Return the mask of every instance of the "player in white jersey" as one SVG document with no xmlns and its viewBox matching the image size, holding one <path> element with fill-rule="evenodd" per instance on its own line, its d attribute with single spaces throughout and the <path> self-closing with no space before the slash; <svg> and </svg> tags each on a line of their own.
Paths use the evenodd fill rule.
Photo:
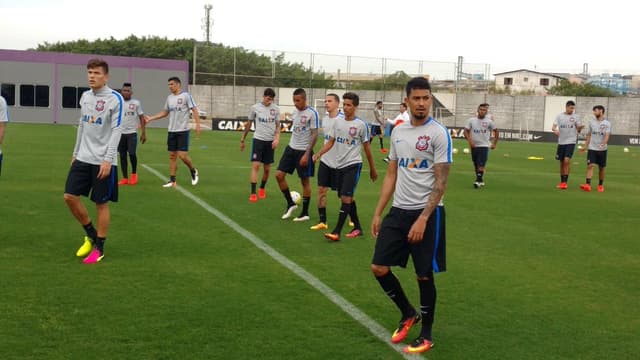
<svg viewBox="0 0 640 360">
<path fill-rule="evenodd" d="M 65 187 L 64 199 L 72 214 L 83 227 L 86 233 L 83 244 L 75 254 L 80 257 L 86 256 L 83 261 L 85 264 L 100 262 L 104 256 L 104 247 L 110 222 L 109 201 L 116 202 L 118 198 L 117 173 L 117 148 L 121 134 L 121 129 L 123 98 L 120 94 L 107 86 L 109 75 L 108 63 L 100 59 L 90 59 L 87 65 L 87 73 L 90 90 L 83 93 L 80 100 L 81 112 L 72 160 Z M 93 226 L 87 210 L 79 196 L 90 196 L 97 208 L 97 230 Z"/>
<path fill-rule="evenodd" d="M 274 162 L 274 152 L 279 143 L 280 133 L 280 123 L 279 118 L 280 114 L 278 106 L 273 103 L 275 96 L 275 90 L 268 88 L 264 90 L 262 101 L 252 106 L 248 117 L 240 143 L 240 150 L 243 151 L 245 147 L 245 140 L 251 128 L 251 123 L 254 122 L 254 132 L 252 144 L 251 155 L 252 168 L 250 177 L 251 183 L 251 191 L 249 200 L 256 203 L 258 199 L 264 199 L 266 196 L 265 186 L 269 177 L 271 164 Z M 263 164 L 263 174 L 258 194 L 256 194 L 256 188 L 258 175 L 260 164 Z"/>
<path fill-rule="evenodd" d="M 191 175 L 191 183 L 195 186 L 199 180 L 199 174 L 192 161 L 188 153 L 189 147 L 189 136 L 190 130 L 189 125 L 190 111 L 196 123 L 196 136 L 198 137 L 200 133 L 200 122 L 199 111 L 190 93 L 181 91 L 181 80 L 177 77 L 172 77 L 168 79 L 168 86 L 171 93 L 167 98 L 164 109 L 155 115 L 146 118 L 146 123 L 169 116 L 167 147 L 169 153 L 170 165 L 170 177 L 168 182 L 163 185 L 164 188 L 176 187 L 177 160 L 178 158 L 189 168 Z"/>
<path fill-rule="evenodd" d="M 140 141 L 144 144 L 146 141 L 146 130 L 144 112 L 140 101 L 136 99 L 132 99 L 132 87 L 131 83 L 124 83 L 120 91 L 124 100 L 123 111 L 122 136 L 119 143 L 118 150 L 120 157 L 120 164 L 123 177 L 118 183 L 118 185 L 136 185 L 138 181 L 137 172 L 137 130 L 139 125 L 141 129 Z M 129 180 L 128 171 L 127 153 L 131 164 L 131 176 Z"/>
<path fill-rule="evenodd" d="M 377 101 L 375 107 L 373 111 L 374 116 L 374 120 L 371 126 L 371 136 L 372 138 L 376 136 L 379 138 L 380 146 L 380 151 L 383 153 L 387 153 L 387 149 L 384 148 L 383 140 L 384 134 L 383 130 L 385 127 L 385 122 L 383 110 L 383 101 Z"/>
<path fill-rule="evenodd" d="M 293 219 L 296 221 L 306 221 L 310 219 L 308 211 L 311 193 L 309 178 L 314 176 L 313 150 L 318 136 L 319 119 L 317 111 L 313 108 L 307 105 L 306 93 L 304 89 L 298 88 L 293 93 L 293 100 L 295 107 L 291 128 L 292 132 L 291 139 L 280 160 L 276 174 L 276 179 L 285 199 L 287 203 L 285 212 L 281 218 L 288 219 L 297 207 L 291 197 L 289 187 L 285 178 L 286 174 L 292 174 L 295 169 L 300 179 L 303 189 L 303 209 L 301 215 Z"/>
<path fill-rule="evenodd" d="M 8 106 L 6 101 L 4 97 L 0 96 L 0 174 L 1 174 L 3 155 L 1 147 L 3 143 L 5 132 L 6 125 L 9 120 Z"/>
<path fill-rule="evenodd" d="M 387 119 L 387 122 L 392 125 L 391 132 L 397 126 L 401 124 L 406 122 L 410 122 L 410 118 L 409 114 L 407 110 L 407 104 L 403 102 L 403 103 L 400 104 L 399 109 L 399 113 L 393 120 Z M 389 155 L 382 160 L 388 163 L 389 161 Z"/>
<path fill-rule="evenodd" d="M 355 202 L 353 198 L 362 167 L 361 148 L 364 148 L 370 170 L 370 177 L 374 181 L 378 178 L 370 148 L 370 138 L 368 126 L 364 121 L 356 116 L 357 108 L 359 104 L 359 96 L 352 92 L 348 92 L 343 95 L 343 104 L 344 118 L 338 118 L 327 131 L 329 139 L 314 157 L 315 162 L 329 151 L 334 150 L 333 159 L 336 171 L 336 189 L 341 200 L 341 207 L 335 228 L 329 233 L 325 234 L 326 238 L 333 241 L 338 241 L 347 216 L 350 215 L 355 228 L 345 236 L 352 238 L 364 235 L 357 214 Z"/>
<path fill-rule="evenodd" d="M 419 336 L 403 350 L 408 353 L 419 353 L 427 351 L 433 346 L 432 329 L 436 300 L 436 291 L 433 273 L 446 270 L 445 247 L 445 215 L 443 202 L 452 156 L 451 146 L 452 142 L 448 130 L 428 115 L 433 102 L 430 84 L 426 78 L 416 77 L 407 82 L 405 103 L 409 104 L 411 120 L 396 127 L 391 135 L 389 161 L 380 196 L 371 225 L 372 234 L 377 238 L 371 268 L 381 287 L 402 313 L 400 324 L 390 340 L 394 343 L 402 342 L 413 325 L 422 320 L 422 328 Z M 399 281 L 391 271 L 391 266 L 406 266 L 409 255 L 412 257 L 420 291 L 420 313 L 413 307 L 406 296 Z M 387 216 L 381 222 L 381 215 L 393 195 L 393 204 Z"/>
<path fill-rule="evenodd" d="M 598 192 L 604 192 L 604 185 L 605 171 L 607 159 L 607 149 L 611 131 L 611 123 L 605 117 L 605 108 L 601 105 L 597 105 L 592 108 L 594 117 L 590 120 L 585 142 L 585 146 L 582 150 L 584 153 L 588 148 L 587 161 L 586 183 L 579 186 L 583 191 L 591 192 L 591 179 L 593 175 L 593 169 L 597 163 L 599 170 L 599 183 L 597 189 Z"/>
<path fill-rule="evenodd" d="M 476 177 L 474 184 L 474 188 L 479 188 L 485 185 L 483 177 L 487 159 L 488 161 L 489 148 L 495 149 L 498 141 L 499 134 L 492 117 L 488 116 L 489 104 L 483 103 L 478 106 L 476 117 L 469 119 L 467 124 L 464 129 L 464 135 L 471 149 L 472 160 Z M 493 141 L 490 140 L 493 136 Z"/>
<path fill-rule="evenodd" d="M 566 104 L 565 111 L 557 116 L 553 123 L 552 130 L 558 137 L 558 143 L 556 155 L 556 160 L 560 161 L 560 183 L 555 187 L 565 191 L 568 187 L 568 181 L 570 170 L 571 159 L 573 155 L 578 135 L 584 126 L 579 118 L 575 113 L 575 102 L 570 100 Z"/>
</svg>

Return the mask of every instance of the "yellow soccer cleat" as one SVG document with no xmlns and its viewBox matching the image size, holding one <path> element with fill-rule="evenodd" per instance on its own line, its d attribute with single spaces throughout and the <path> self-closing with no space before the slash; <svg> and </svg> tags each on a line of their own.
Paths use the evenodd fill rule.
<svg viewBox="0 0 640 360">
<path fill-rule="evenodd" d="M 324 230 L 328 229 L 328 225 L 325 223 L 321 222 L 317 224 L 310 227 L 310 230 Z"/>
<path fill-rule="evenodd" d="M 77 250 L 76 255 L 78 257 L 83 257 L 87 255 L 92 251 L 93 245 L 91 239 L 87 236 L 85 236 L 84 239 L 83 245 Z"/>
</svg>

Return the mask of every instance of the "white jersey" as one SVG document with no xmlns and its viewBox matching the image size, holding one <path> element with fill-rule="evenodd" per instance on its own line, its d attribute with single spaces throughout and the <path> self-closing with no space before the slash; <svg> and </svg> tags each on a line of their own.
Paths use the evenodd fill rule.
<svg viewBox="0 0 640 360">
<path fill-rule="evenodd" d="M 357 117 L 349 121 L 343 118 L 336 120 L 329 132 L 329 137 L 335 139 L 332 149 L 336 149 L 335 155 L 336 165 L 336 169 L 341 169 L 355 164 L 362 163 L 361 146 L 370 139 L 368 125 L 361 119 Z"/>
<path fill-rule="evenodd" d="M 335 122 L 341 119 L 344 119 L 344 114 L 339 111 L 335 118 L 331 118 L 327 113 L 322 120 L 322 129 L 324 140 L 325 145 L 330 139 L 329 133 Z M 329 167 L 333 169 L 337 168 L 336 159 L 336 153 L 337 151 L 335 145 L 321 157 L 320 161 Z"/>
<path fill-rule="evenodd" d="M 0 98 L 0 122 L 8 122 L 9 120 L 8 106 L 6 101 L 1 95 Z"/>
<path fill-rule="evenodd" d="M 296 109 L 293 114 L 292 125 L 291 124 L 292 134 L 289 145 L 292 149 L 306 151 L 310 144 L 311 138 L 311 130 L 319 128 L 319 117 L 317 111 L 313 108 L 308 106 L 303 110 Z"/>
<path fill-rule="evenodd" d="M 187 92 L 183 92 L 177 95 L 171 94 L 168 96 L 164 107 L 169 113 L 169 121 L 168 132 L 180 132 L 189 130 L 190 109 L 192 109 L 197 106 L 191 95 Z M 199 114 L 194 114 L 194 116 L 199 116 Z"/>
<path fill-rule="evenodd" d="M 495 123 L 487 115 L 482 119 L 476 118 L 470 118 L 467 125 L 465 129 L 469 130 L 471 135 L 471 140 L 475 147 L 490 147 L 490 141 L 493 129 L 496 129 Z"/>
<path fill-rule="evenodd" d="M 391 135 L 389 159 L 397 162 L 397 179 L 394 193 L 393 206 L 405 210 L 419 210 L 425 207 L 432 191 L 435 179 L 433 166 L 437 163 L 452 163 L 452 142 L 449 132 L 446 127 L 430 117 L 422 126 L 413 126 L 409 121 L 395 127 Z M 443 205 L 441 200 L 439 205 Z"/>
<path fill-rule="evenodd" d="M 590 120 L 589 125 L 588 131 L 591 136 L 588 149 L 590 150 L 601 151 L 607 150 L 607 143 L 602 147 L 599 146 L 604 143 L 606 135 L 611 133 L 612 127 L 610 122 L 606 119 L 599 121 L 594 118 Z"/>
<path fill-rule="evenodd" d="M 559 131 L 558 142 L 559 145 L 576 144 L 577 140 L 578 131 L 577 130 L 578 127 L 582 126 L 582 123 L 578 116 L 574 114 L 567 114 L 563 112 L 556 117 L 553 124 L 557 126 Z"/>
<path fill-rule="evenodd" d="M 136 99 L 124 100 L 123 111 L 122 134 L 132 134 L 137 132 L 138 125 L 140 124 L 140 116 L 144 114 L 140 101 Z"/>
<path fill-rule="evenodd" d="M 273 104 L 266 106 L 261 102 L 252 106 L 247 120 L 254 121 L 255 125 L 254 139 L 265 141 L 273 141 L 275 138 L 276 126 L 276 122 L 279 118 L 280 114 L 278 106 Z"/>
<path fill-rule="evenodd" d="M 94 165 L 101 165 L 103 161 L 110 162 L 113 166 L 117 165 L 117 158 L 116 154 L 121 135 L 121 129 L 123 98 L 119 93 L 106 86 L 96 91 L 90 90 L 83 92 L 80 100 L 81 110 L 81 116 L 78 127 L 76 143 L 74 148 L 73 155 L 77 160 Z"/>
</svg>

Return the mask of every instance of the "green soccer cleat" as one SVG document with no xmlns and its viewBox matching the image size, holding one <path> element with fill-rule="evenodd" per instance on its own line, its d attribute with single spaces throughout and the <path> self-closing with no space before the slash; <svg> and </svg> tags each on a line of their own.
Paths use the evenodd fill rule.
<svg viewBox="0 0 640 360">
<path fill-rule="evenodd" d="M 93 244 L 91 240 L 88 236 L 85 236 L 84 239 L 83 245 L 77 250 L 76 255 L 78 257 L 83 257 L 89 254 L 93 248 Z"/>
</svg>

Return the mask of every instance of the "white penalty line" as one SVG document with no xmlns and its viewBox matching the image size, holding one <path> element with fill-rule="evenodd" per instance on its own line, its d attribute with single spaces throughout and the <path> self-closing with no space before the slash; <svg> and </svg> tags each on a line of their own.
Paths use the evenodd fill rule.
<svg viewBox="0 0 640 360">
<path fill-rule="evenodd" d="M 399 353 L 406 359 L 424 358 L 418 355 L 406 354 L 403 351 L 404 345 L 390 343 L 391 334 L 383 327 L 335 291 L 313 275 L 294 262 L 289 259 L 267 244 L 255 235 L 241 226 L 230 218 L 198 197 L 182 187 L 178 185 L 175 189 L 210 213 L 215 216 L 225 224 L 248 240 L 276 261 L 288 269 L 317 290 L 372 333 L 376 337 Z M 164 180 L 166 177 L 148 165 L 142 164 L 144 168 L 159 178 Z"/>
</svg>

